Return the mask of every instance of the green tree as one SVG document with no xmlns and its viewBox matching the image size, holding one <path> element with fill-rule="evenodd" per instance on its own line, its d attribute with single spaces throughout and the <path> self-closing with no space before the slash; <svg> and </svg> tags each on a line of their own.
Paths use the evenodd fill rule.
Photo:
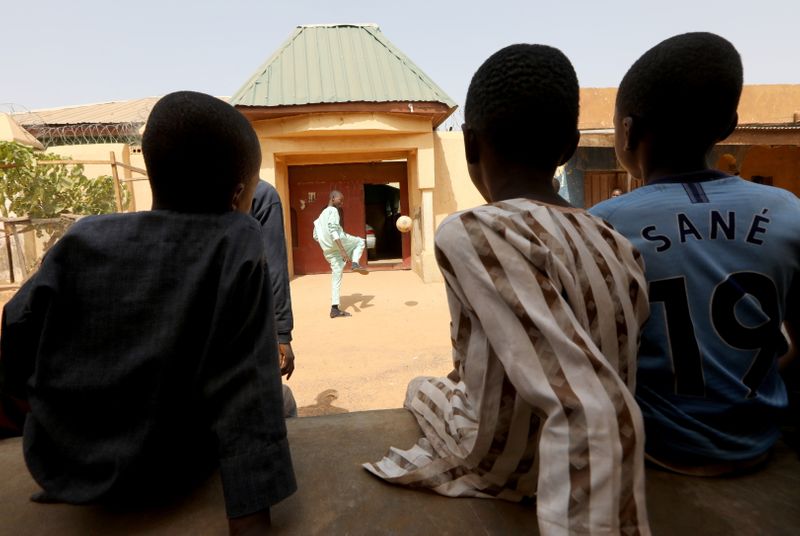
<svg viewBox="0 0 800 536">
<path fill-rule="evenodd" d="M 90 180 L 84 174 L 84 167 L 80 164 L 67 164 L 37 165 L 37 161 L 42 162 L 50 160 L 67 160 L 61 156 L 41 153 L 34 155 L 33 149 L 15 142 L 0 142 L 0 211 L 5 218 L 13 214 L 18 217 L 27 216 L 33 219 L 52 218 L 67 213 L 83 215 L 110 213 L 116 210 L 113 178 L 107 174 Z M 126 206 L 129 196 L 127 190 L 122 186 L 123 206 Z"/>
</svg>

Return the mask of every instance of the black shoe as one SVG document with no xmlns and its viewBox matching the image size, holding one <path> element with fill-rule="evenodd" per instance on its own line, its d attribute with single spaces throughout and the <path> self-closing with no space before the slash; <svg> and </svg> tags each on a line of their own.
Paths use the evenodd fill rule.
<svg viewBox="0 0 800 536">
<path fill-rule="evenodd" d="M 366 275 L 370 272 L 367 269 L 356 262 L 352 262 L 351 270 L 358 273 L 362 275 Z"/>
<path fill-rule="evenodd" d="M 349 317 L 352 315 L 351 314 L 345 311 L 343 311 L 337 308 L 332 308 L 330 312 L 330 318 L 345 317 Z"/>
</svg>

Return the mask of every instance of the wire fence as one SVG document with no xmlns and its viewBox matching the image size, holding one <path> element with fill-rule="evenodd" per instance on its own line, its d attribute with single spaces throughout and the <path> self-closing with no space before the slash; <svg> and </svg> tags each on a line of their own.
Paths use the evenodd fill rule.
<svg viewBox="0 0 800 536">
<path fill-rule="evenodd" d="M 101 124 L 47 125 L 22 125 L 47 148 L 60 145 L 80 145 L 110 143 L 123 143 L 137 146 L 141 144 L 141 136 L 139 132 L 144 122 L 129 122 L 125 123 Z"/>
<path fill-rule="evenodd" d="M 36 112 L 16 103 L 0 103 L 0 112 L 9 114 L 25 129 L 41 142 L 45 148 L 62 145 L 82 145 L 108 143 L 123 143 L 133 146 L 141 146 L 141 130 L 146 121 L 149 110 L 140 112 L 137 117 L 129 121 L 109 123 L 87 123 L 49 124 Z"/>
<path fill-rule="evenodd" d="M 447 119 L 438 126 L 436 130 L 441 132 L 450 131 L 456 131 L 460 132 L 464 122 L 464 118 L 463 107 L 459 106 Z"/>
</svg>

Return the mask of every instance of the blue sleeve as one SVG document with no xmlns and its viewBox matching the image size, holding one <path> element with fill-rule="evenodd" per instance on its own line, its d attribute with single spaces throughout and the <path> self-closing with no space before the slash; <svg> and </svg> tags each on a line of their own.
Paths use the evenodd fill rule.
<svg viewBox="0 0 800 536">
<path fill-rule="evenodd" d="M 593 206 L 587 210 L 589 213 L 604 220 L 608 218 L 613 211 L 609 205 L 610 204 L 608 201 L 604 201 Z"/>
<path fill-rule="evenodd" d="M 274 300 L 278 341 L 284 345 L 292 341 L 293 319 L 288 262 L 284 228 L 283 210 L 280 198 L 275 188 L 265 182 L 261 181 L 257 187 L 253 202 L 252 214 L 261 224 L 265 255 L 267 261 Z"/>
</svg>

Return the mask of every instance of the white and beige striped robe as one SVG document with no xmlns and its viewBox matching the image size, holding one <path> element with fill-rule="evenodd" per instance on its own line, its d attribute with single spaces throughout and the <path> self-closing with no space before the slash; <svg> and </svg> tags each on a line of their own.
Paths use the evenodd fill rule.
<svg viewBox="0 0 800 536">
<path fill-rule="evenodd" d="M 436 233 L 436 257 L 445 279 L 451 317 L 454 369 L 447 378 L 417 378 L 409 385 L 405 405 L 416 417 L 425 435 L 411 450 L 393 449 L 381 460 L 363 467 L 391 483 L 429 488 L 443 495 L 499 498 L 516 501 L 535 496 L 541 534 L 649 534 L 645 502 L 643 454 L 644 434 L 640 412 L 633 398 L 639 330 L 649 313 L 642 259 L 626 239 L 583 210 L 537 204 L 528 200 L 516 199 L 479 207 L 447 217 Z"/>
</svg>

